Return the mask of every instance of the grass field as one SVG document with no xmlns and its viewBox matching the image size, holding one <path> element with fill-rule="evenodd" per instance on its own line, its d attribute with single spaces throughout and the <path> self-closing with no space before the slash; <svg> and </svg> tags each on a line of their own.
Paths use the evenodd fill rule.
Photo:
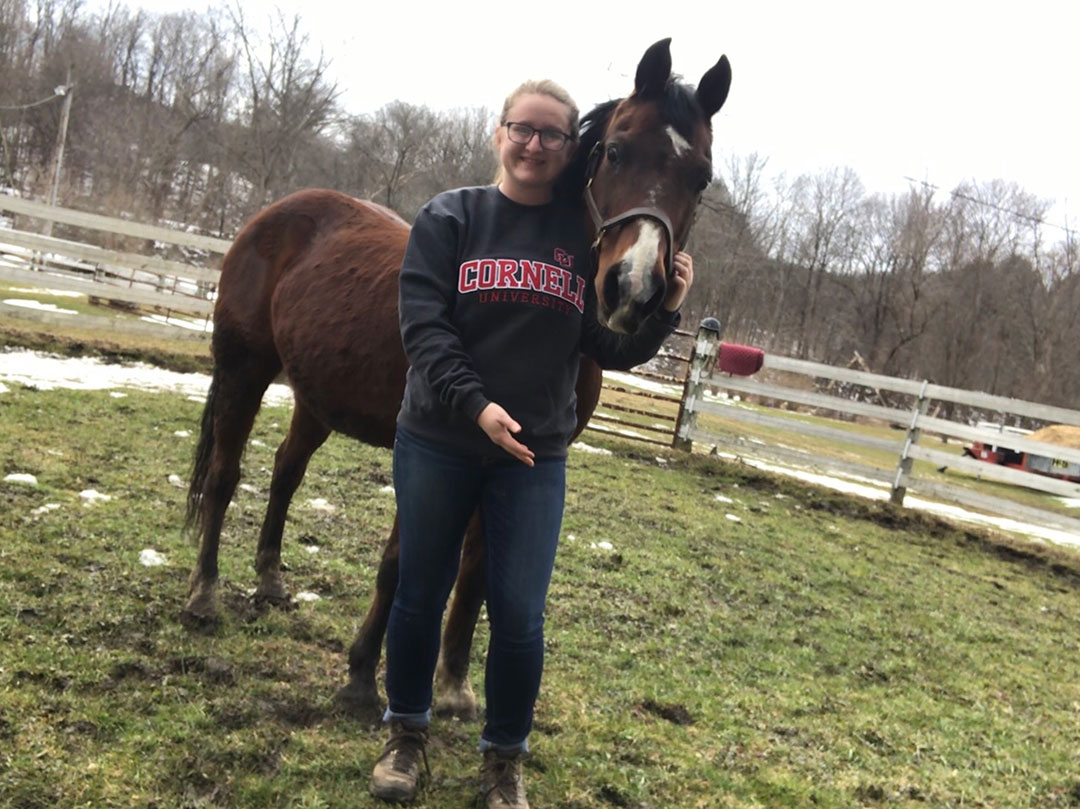
<svg viewBox="0 0 1080 809">
<path fill-rule="evenodd" d="M 1080 557 L 1064 550 L 1017 544 L 703 457 L 659 451 L 593 435 L 588 440 L 613 454 L 571 453 L 565 529 L 548 607 L 548 660 L 527 776 L 534 807 L 1003 807 L 1080 807 Z M 377 731 L 333 712 L 332 695 L 346 675 L 344 651 L 368 604 L 380 548 L 392 519 L 388 455 L 334 435 L 316 456 L 294 503 L 283 550 L 290 589 L 320 596 L 289 611 L 255 609 L 246 596 L 273 454 L 289 420 L 287 408 L 266 408 L 258 419 L 222 546 L 223 621 L 213 632 L 191 632 L 177 621 L 195 551 L 179 534 L 184 491 L 171 476 L 187 477 L 201 405 L 165 394 L 47 391 L 11 386 L 0 398 L 0 475 L 33 474 L 38 484 L 0 483 L 0 807 L 371 807 L 366 778 L 383 740 Z M 434 777 L 417 806 L 469 806 L 475 787 L 477 725 L 439 720 L 431 755 Z M 483 622 L 474 650 L 474 684 L 482 694 Z M 139 561 L 144 548 L 163 554 L 166 564 L 148 568 Z"/>
</svg>

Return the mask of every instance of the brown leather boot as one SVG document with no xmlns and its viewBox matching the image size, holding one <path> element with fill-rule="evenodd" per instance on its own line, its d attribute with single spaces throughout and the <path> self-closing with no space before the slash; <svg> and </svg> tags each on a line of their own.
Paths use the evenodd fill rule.
<svg viewBox="0 0 1080 809">
<path fill-rule="evenodd" d="M 390 737 L 374 767 L 370 788 L 371 795 L 384 800 L 402 803 L 412 801 L 418 793 L 421 775 L 421 761 L 426 772 L 430 775 L 425 749 L 428 737 L 428 728 L 407 727 L 396 721 L 390 721 Z"/>
<path fill-rule="evenodd" d="M 481 802 L 484 809 L 530 809 L 526 796 L 522 772 L 522 763 L 525 753 L 505 753 L 495 750 L 489 750 L 484 753 L 483 762 L 481 766 Z"/>
</svg>

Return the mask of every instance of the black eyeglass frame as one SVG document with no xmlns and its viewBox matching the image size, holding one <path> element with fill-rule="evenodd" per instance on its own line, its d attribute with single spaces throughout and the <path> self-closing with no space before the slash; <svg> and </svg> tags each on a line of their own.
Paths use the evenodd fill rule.
<svg viewBox="0 0 1080 809">
<path fill-rule="evenodd" d="M 541 148 L 548 151 L 560 151 L 565 148 L 566 144 L 573 140 L 573 136 L 560 130 L 551 128 L 539 129 L 522 122 L 507 121 L 503 124 L 507 129 L 507 135 L 511 141 L 520 145 L 527 145 L 532 139 L 534 135 L 539 134 Z M 558 146 L 545 145 L 545 136 L 557 136 L 561 138 Z M 529 131 L 528 136 L 523 140 L 516 138 L 513 133 L 515 127 Z"/>
</svg>

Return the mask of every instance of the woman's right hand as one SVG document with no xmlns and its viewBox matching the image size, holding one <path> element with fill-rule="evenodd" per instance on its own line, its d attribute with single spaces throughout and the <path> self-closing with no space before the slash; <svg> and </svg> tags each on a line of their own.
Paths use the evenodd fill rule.
<svg viewBox="0 0 1080 809">
<path fill-rule="evenodd" d="M 530 467 L 534 465 L 534 453 L 526 446 L 515 439 L 512 435 L 521 431 L 521 426 L 498 404 L 491 402 L 486 405 L 477 418 L 477 422 L 487 435 L 491 441 L 503 449 L 518 460 Z"/>
</svg>

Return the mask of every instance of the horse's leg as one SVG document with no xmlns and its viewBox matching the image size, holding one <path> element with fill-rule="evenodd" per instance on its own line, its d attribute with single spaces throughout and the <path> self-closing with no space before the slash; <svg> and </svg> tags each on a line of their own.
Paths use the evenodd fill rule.
<svg viewBox="0 0 1080 809">
<path fill-rule="evenodd" d="M 385 546 L 376 577 L 375 594 L 367 615 L 349 651 L 349 680 L 338 692 L 335 700 L 348 713 L 364 719 L 377 719 L 381 714 L 382 705 L 375 682 L 375 674 L 381 655 L 383 641 L 398 580 L 399 529 L 396 514 L 392 529 Z"/>
<path fill-rule="evenodd" d="M 188 496 L 188 522 L 198 525 L 201 540 L 199 554 L 189 582 L 189 596 L 183 611 L 185 617 L 199 621 L 213 621 L 216 617 L 216 589 L 218 578 L 218 554 L 221 531 L 226 511 L 240 477 L 240 462 L 246 441 L 261 403 L 262 396 L 278 369 L 272 361 L 229 364 L 216 363 L 203 415 L 195 465 Z"/>
<path fill-rule="evenodd" d="M 257 547 L 255 566 L 260 581 L 253 598 L 274 603 L 286 603 L 289 597 L 282 582 L 280 569 L 281 540 L 289 506 L 293 495 L 303 479 L 310 458 L 329 436 L 330 429 L 313 414 L 301 401 L 297 400 L 287 436 L 278 448 L 270 487 L 269 500 Z"/>
<path fill-rule="evenodd" d="M 477 702 L 468 679 L 468 668 L 474 632 L 484 598 L 484 537 L 479 517 L 478 513 L 471 519 L 467 529 L 453 598 L 445 626 L 439 660 L 435 676 L 435 713 L 442 715 L 449 715 L 471 720 L 477 718 Z"/>
</svg>

